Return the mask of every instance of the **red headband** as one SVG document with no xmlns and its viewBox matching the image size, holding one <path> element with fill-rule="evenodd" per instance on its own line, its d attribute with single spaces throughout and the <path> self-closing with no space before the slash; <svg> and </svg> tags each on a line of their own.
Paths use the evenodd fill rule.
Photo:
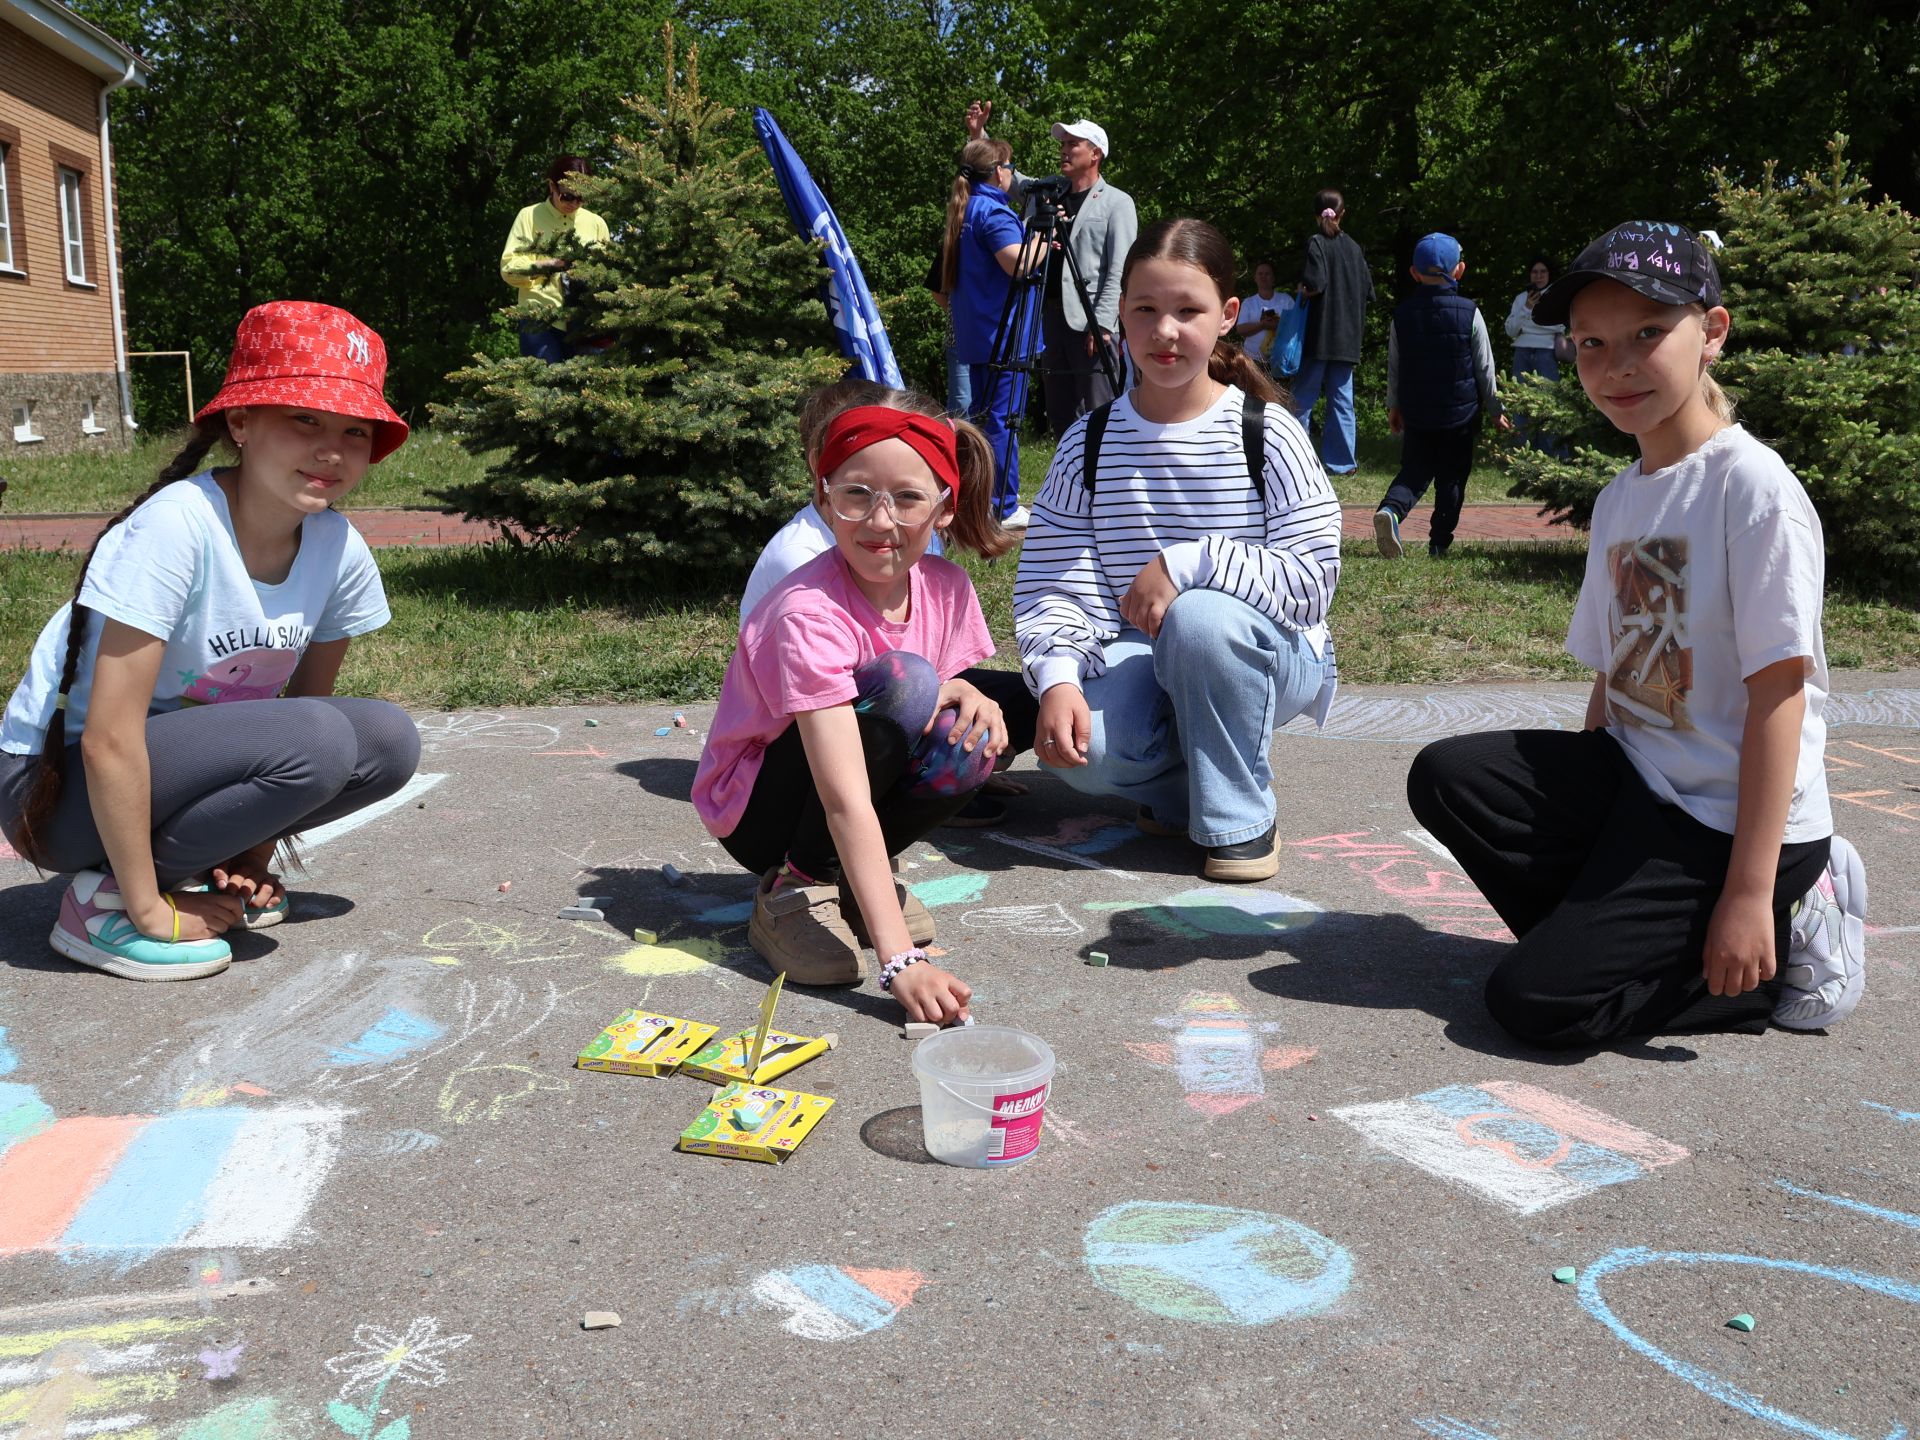
<svg viewBox="0 0 1920 1440">
<path fill-rule="evenodd" d="M 901 438 L 927 463 L 936 477 L 957 497 L 960 486 L 956 433 L 944 420 L 882 405 L 854 407 L 835 417 L 828 425 L 820 453 L 817 474 L 823 480 L 854 454 L 885 439 Z"/>
</svg>

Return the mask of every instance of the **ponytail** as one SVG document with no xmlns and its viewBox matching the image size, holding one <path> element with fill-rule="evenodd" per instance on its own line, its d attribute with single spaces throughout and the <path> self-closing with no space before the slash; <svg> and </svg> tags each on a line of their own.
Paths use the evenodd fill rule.
<svg viewBox="0 0 1920 1440">
<path fill-rule="evenodd" d="M 1010 160 L 1012 147 L 1005 141 L 982 138 L 968 142 L 958 157 L 957 172 L 948 197 L 946 212 L 946 228 L 941 261 L 941 292 L 952 296 L 958 283 L 959 257 L 959 240 L 973 183 L 991 183 L 995 167 Z"/>
<path fill-rule="evenodd" d="M 1216 343 L 1208 363 L 1208 373 L 1213 380 L 1240 388 L 1249 398 L 1271 404 L 1289 402 L 1285 391 L 1273 382 L 1266 371 L 1247 356 L 1243 348 L 1223 338 Z"/>
<path fill-rule="evenodd" d="M 955 429 L 960 486 L 952 501 L 953 518 L 945 533 L 948 542 L 991 559 L 1011 549 L 1016 538 L 1000 525 L 991 504 L 997 468 L 993 448 L 981 431 L 969 422 L 949 416 L 938 403 L 913 391 L 896 389 L 854 376 L 814 392 L 802 405 L 799 424 L 809 470 L 816 473 L 828 426 L 841 412 L 861 406 L 877 405 L 944 420 Z M 814 493 L 816 508 L 822 508 L 822 482 L 816 478 Z"/>
<path fill-rule="evenodd" d="M 1702 398 L 1715 416 L 1724 424 L 1733 424 L 1736 419 L 1736 404 L 1732 396 L 1715 380 L 1710 371 L 1703 370 L 1701 377 Z"/>
<path fill-rule="evenodd" d="M 68 698 L 76 678 L 91 611 L 78 602 L 92 559 L 103 538 L 164 487 L 199 472 L 207 455 L 219 442 L 231 443 L 224 411 L 199 421 L 183 449 L 161 471 L 154 482 L 108 521 L 89 549 L 74 585 L 68 624 L 68 636 L 55 705 L 46 730 L 33 782 L 20 816 L 17 846 L 23 856 L 43 869 L 54 869 L 45 841 L 65 783 L 67 757 L 66 720 Z"/>
</svg>

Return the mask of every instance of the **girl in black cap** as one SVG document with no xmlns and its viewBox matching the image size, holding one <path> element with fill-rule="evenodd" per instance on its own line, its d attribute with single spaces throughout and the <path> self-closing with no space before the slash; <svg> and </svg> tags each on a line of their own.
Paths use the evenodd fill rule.
<svg viewBox="0 0 1920 1440">
<path fill-rule="evenodd" d="M 1630 1035 L 1778 1025 L 1812 1030 L 1847 1018 L 1864 992 L 1865 874 L 1855 847 L 1833 833 L 1823 758 L 1828 677 L 1821 632 L 1824 556 L 1821 522 L 1803 488 L 1777 454 L 1734 423 L 1732 403 L 1708 373 L 1731 327 L 1714 261 L 1700 237 L 1676 225 L 1635 221 L 1601 235 L 1533 306 L 1537 324 L 1568 324 L 1583 390 L 1607 418 L 1638 441 L 1642 457 L 1608 484 L 1594 506 L 1588 562 L 1566 649 L 1597 672 L 1583 730 L 1507 732 L 1450 738 L 1425 748 L 1408 776 L 1411 808 L 1450 849 L 1519 939 L 1488 980 L 1487 999 L 1494 1016 L 1518 1038 L 1546 1046 L 1584 1046 Z"/>
</svg>

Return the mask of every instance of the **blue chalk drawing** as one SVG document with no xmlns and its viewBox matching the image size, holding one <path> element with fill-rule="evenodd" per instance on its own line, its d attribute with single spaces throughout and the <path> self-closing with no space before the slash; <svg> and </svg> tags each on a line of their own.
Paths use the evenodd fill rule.
<svg viewBox="0 0 1920 1440">
<path fill-rule="evenodd" d="M 1882 1103 L 1870 1101 L 1861 1101 L 1864 1107 L 1879 1111 L 1893 1117 L 1899 1124 L 1920 1123 L 1920 1111 L 1902 1111 Z M 0 1047 L 0 1066 L 4 1065 L 4 1050 Z M 4 1037 L 4 1031 L 0 1029 L 0 1037 Z M 5 1073 L 4 1068 L 0 1068 L 0 1075 Z"/>
<path fill-rule="evenodd" d="M 754 903 L 750 900 L 711 908 L 699 912 L 696 917 L 699 922 L 712 925 L 730 925 L 742 923 L 750 920 Z"/>
<path fill-rule="evenodd" d="M 911 893 L 929 908 L 977 901 L 985 895 L 989 881 L 985 874 L 967 872 L 917 883 L 911 887 Z"/>
<path fill-rule="evenodd" d="M 1612 1272 L 1654 1265 L 1736 1265 L 1817 1277 L 1920 1306 L 1920 1286 L 1882 1275 L 1767 1257 L 1711 1252 L 1657 1252 L 1641 1247 L 1616 1250 L 1583 1267 L 1576 1286 L 1581 1304 L 1627 1346 L 1711 1398 L 1756 1419 L 1817 1440 L 1858 1440 L 1843 1432 L 1831 1430 L 1773 1406 L 1699 1366 L 1672 1356 L 1631 1329 L 1612 1312 L 1600 1293 L 1600 1281 Z M 1904 1440 L 1909 1430 L 1898 1425 L 1885 1440 Z"/>
<path fill-rule="evenodd" d="M 1104 826 L 1094 831 L 1085 838 L 1064 847 L 1076 854 L 1087 856 L 1104 854 L 1138 837 L 1140 833 L 1132 824 L 1117 823 Z"/>
<path fill-rule="evenodd" d="M 436 1040 L 445 1033 L 444 1027 L 429 1019 L 398 1008 L 389 1008 L 384 1015 L 370 1026 L 353 1042 L 333 1049 L 328 1056 L 328 1064 L 341 1067 L 386 1063 Z"/>
<path fill-rule="evenodd" d="M 1867 1203 L 1802 1188 L 1784 1180 L 1776 1180 L 1776 1185 L 1789 1193 L 1799 1197 L 1816 1199 L 1840 1208 L 1850 1210 L 1912 1229 L 1920 1230 L 1920 1216 L 1876 1206 Z"/>
<path fill-rule="evenodd" d="M 1311 1315 L 1328 1309 L 1348 1290 L 1354 1265 L 1348 1252 L 1330 1239 L 1290 1219 L 1260 1212 L 1205 1205 L 1137 1201 L 1111 1207 L 1091 1221 L 1085 1235 L 1085 1260 L 1097 1284 L 1154 1315 L 1191 1322 L 1251 1326 Z"/>
<path fill-rule="evenodd" d="M 1416 1418 L 1413 1423 L 1424 1432 L 1441 1440 L 1500 1440 L 1496 1433 L 1448 1416 L 1434 1416 L 1422 1418 Z"/>
<path fill-rule="evenodd" d="M 55 1119 L 54 1112 L 42 1099 L 36 1087 L 15 1082 L 0 1082 L 0 1154 L 13 1144 L 29 1139 L 51 1126 Z"/>
<path fill-rule="evenodd" d="M 12 1072 L 17 1068 L 18 1062 L 16 1056 L 7 1043 L 6 1038 L 6 1027 L 0 1025 L 0 1076 L 4 1076 Z"/>
</svg>

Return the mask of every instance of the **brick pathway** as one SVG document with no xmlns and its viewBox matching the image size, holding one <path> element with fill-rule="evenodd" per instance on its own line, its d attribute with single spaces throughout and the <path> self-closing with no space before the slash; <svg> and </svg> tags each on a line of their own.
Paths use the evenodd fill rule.
<svg viewBox="0 0 1920 1440">
<path fill-rule="evenodd" d="M 437 511 L 357 509 L 343 512 L 373 547 L 424 547 L 486 543 L 499 537 L 500 526 Z M 1579 541 L 1583 534 L 1566 526 L 1551 526 L 1528 505 L 1467 505 L 1455 534 L 1462 541 L 1558 540 Z M 107 517 L 100 515 L 0 516 L 0 548 L 82 549 L 91 543 Z M 1372 539 L 1372 508 L 1364 506 L 1343 507 L 1343 534 L 1350 539 Z M 1402 526 L 1402 536 L 1409 541 L 1425 541 L 1429 511 L 1422 506 Z"/>
</svg>

